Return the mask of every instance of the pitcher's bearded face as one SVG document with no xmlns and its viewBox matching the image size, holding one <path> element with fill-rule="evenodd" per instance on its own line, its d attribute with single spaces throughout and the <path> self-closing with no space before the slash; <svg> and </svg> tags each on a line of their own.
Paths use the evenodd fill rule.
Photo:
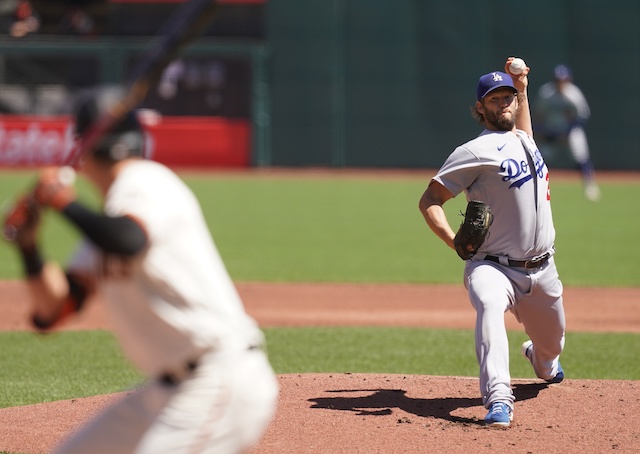
<svg viewBox="0 0 640 454">
<path fill-rule="evenodd" d="M 517 107 L 518 107 L 516 94 L 508 89 L 498 89 L 488 94 L 477 106 L 484 117 L 485 123 L 488 129 L 500 131 L 510 131 L 514 129 L 515 125 Z"/>
<path fill-rule="evenodd" d="M 508 112 L 502 112 L 496 113 L 488 111 L 485 111 L 485 123 L 492 126 L 494 130 L 503 131 L 510 131 L 514 128 L 515 124 L 515 115 L 511 114 Z"/>
</svg>

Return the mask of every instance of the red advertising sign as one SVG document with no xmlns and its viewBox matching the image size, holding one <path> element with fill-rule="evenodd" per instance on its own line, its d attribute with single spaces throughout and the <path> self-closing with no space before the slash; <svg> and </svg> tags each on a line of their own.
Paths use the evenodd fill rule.
<svg viewBox="0 0 640 454">
<path fill-rule="evenodd" d="M 142 118 L 147 135 L 147 157 L 173 167 L 245 167 L 250 165 L 251 128 L 249 121 L 211 117 L 151 117 L 147 116 Z M 71 154 L 74 147 L 73 126 L 70 117 L 48 117 L 0 115 L 0 167 L 57 165 L 65 162 Z"/>
<path fill-rule="evenodd" d="M 68 117 L 44 118 L 20 116 L 0 116 L 0 166 L 33 166 L 57 164 L 63 162 L 69 155 L 74 145 L 72 125 Z"/>
</svg>

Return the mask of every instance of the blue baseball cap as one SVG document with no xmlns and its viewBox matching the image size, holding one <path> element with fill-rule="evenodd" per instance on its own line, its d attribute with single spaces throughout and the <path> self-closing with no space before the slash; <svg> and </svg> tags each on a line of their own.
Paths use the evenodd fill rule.
<svg viewBox="0 0 640 454">
<path fill-rule="evenodd" d="M 492 91 L 504 87 L 512 89 L 516 94 L 517 90 L 514 85 L 511 76 L 503 72 L 495 71 L 481 76 L 478 82 L 477 89 L 477 97 L 478 101 L 483 98 Z"/>
<path fill-rule="evenodd" d="M 565 80 L 570 80 L 572 79 L 572 75 L 571 71 L 569 67 L 563 64 L 559 64 L 561 65 L 557 65 L 554 69 L 554 76 L 556 80 L 564 81 Z"/>
</svg>

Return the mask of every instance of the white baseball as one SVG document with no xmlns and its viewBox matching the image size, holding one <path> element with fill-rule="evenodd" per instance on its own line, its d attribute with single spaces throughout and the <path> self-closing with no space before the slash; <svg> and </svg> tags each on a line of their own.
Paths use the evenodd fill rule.
<svg viewBox="0 0 640 454">
<path fill-rule="evenodd" d="M 76 177 L 76 173 L 74 169 L 70 166 L 63 166 L 58 169 L 58 178 L 59 182 L 66 186 L 70 186 L 74 184 Z"/>
<path fill-rule="evenodd" d="M 526 64 L 523 59 L 519 58 L 514 58 L 511 63 L 510 67 L 509 68 L 510 73 L 514 75 L 518 75 L 522 73 L 526 68 Z"/>
</svg>

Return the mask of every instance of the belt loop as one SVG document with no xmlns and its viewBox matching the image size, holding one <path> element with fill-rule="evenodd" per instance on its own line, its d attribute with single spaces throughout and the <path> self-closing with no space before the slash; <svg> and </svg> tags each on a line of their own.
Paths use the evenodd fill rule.
<svg viewBox="0 0 640 454">
<path fill-rule="evenodd" d="M 504 256 L 498 256 L 498 259 L 500 264 L 506 266 L 510 266 L 508 257 Z"/>
</svg>

